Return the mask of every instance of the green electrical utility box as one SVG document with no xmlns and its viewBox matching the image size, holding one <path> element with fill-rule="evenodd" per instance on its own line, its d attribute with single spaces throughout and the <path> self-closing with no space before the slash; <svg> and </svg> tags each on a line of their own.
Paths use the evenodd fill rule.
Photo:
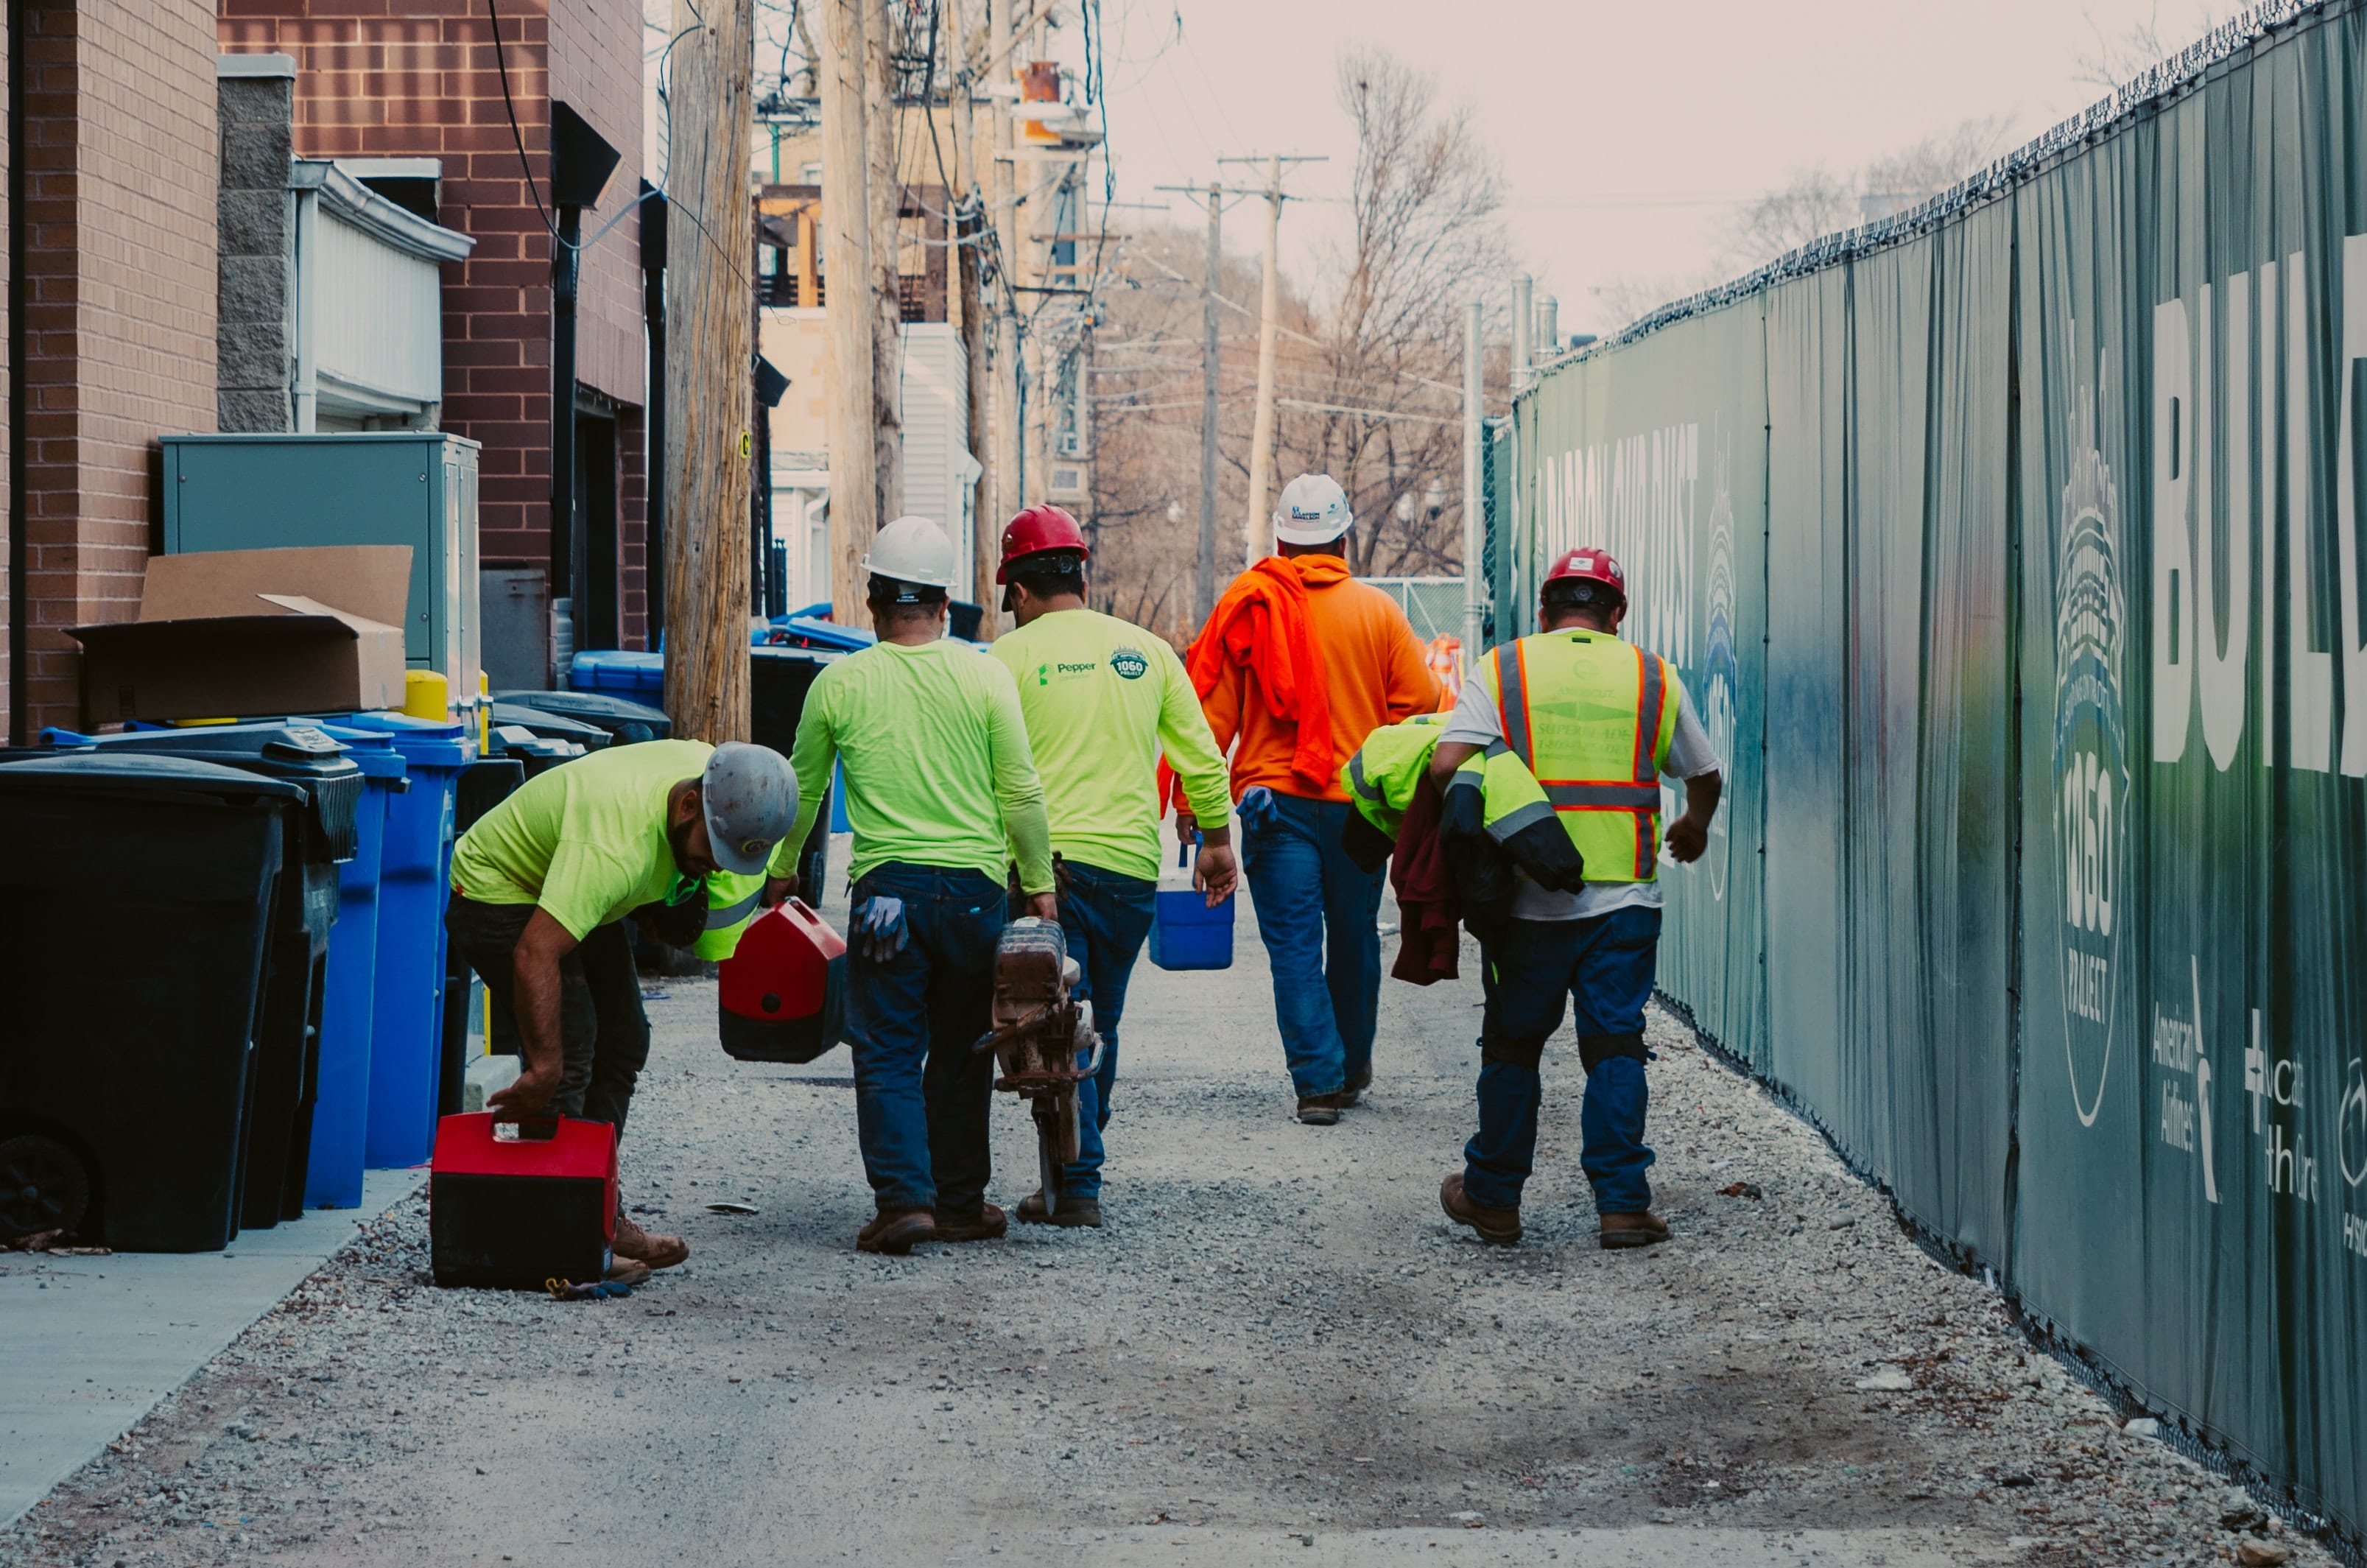
<svg viewBox="0 0 2367 1568">
<path fill-rule="evenodd" d="M 445 675 L 455 710 L 467 713 L 477 705 L 481 665 L 478 549 L 479 442 L 436 430 L 356 433 L 164 436 L 162 439 L 164 468 L 163 550 L 168 554 L 301 546 L 402 544 L 413 550 L 405 626 L 407 665 Z"/>
</svg>

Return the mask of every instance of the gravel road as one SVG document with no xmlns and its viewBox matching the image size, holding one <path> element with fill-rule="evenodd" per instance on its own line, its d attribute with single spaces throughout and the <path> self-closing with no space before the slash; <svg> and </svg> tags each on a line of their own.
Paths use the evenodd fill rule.
<svg viewBox="0 0 2367 1568">
<path fill-rule="evenodd" d="M 1651 1025 L 1658 1202 L 1677 1239 L 1648 1252 L 1602 1253 L 1577 1157 L 1580 1075 L 1568 1035 L 1550 1055 L 1544 1144 L 1519 1249 L 1488 1249 L 1444 1221 L 1435 1191 L 1470 1128 L 1477 985 L 1385 986 L 1376 1088 L 1337 1129 L 1295 1123 L 1259 946 L 1244 917 L 1234 970 L 1193 976 L 1141 969 L 1127 1022 L 1104 1232 L 1014 1231 L 1007 1241 L 874 1259 L 851 1247 L 866 1210 L 844 1051 L 805 1069 L 735 1065 L 714 1044 L 712 983 L 651 982 L 655 1049 L 624 1153 L 628 1195 L 649 1225 L 687 1234 L 693 1259 L 620 1301 L 575 1304 L 427 1284 L 425 1199 L 401 1205 L 0 1540 L 2 1564 L 812 1562 L 1291 1563 L 1949 1564 L 2332 1561 L 2161 1442 L 2124 1432 L 2118 1412 L 2031 1347 L 1990 1290 L 1931 1260 L 1817 1136 L 1659 1015 Z M 1009 1207 L 1034 1185 L 1029 1123 L 1008 1097 L 997 1106 L 998 1199 Z M 755 1204 L 753 1217 L 708 1212 L 719 1199 Z"/>
</svg>

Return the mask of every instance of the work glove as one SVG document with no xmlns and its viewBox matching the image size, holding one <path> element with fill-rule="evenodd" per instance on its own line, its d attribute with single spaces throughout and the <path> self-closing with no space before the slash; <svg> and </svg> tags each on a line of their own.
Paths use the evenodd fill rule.
<svg viewBox="0 0 2367 1568">
<path fill-rule="evenodd" d="M 886 962 L 903 950 L 910 938 L 900 898 L 875 894 L 853 912 L 855 947 L 857 954 L 873 962 Z"/>
<path fill-rule="evenodd" d="M 1237 806 L 1237 813 L 1245 828 L 1254 831 L 1267 828 L 1279 814 L 1271 788 L 1260 784 L 1244 792 Z"/>
</svg>

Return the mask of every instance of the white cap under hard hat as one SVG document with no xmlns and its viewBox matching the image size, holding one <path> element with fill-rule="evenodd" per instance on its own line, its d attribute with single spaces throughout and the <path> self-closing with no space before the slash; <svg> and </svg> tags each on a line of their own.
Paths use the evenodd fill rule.
<svg viewBox="0 0 2367 1568">
<path fill-rule="evenodd" d="M 1342 488 L 1327 474 L 1302 474 L 1284 487 L 1271 520 L 1276 540 L 1301 546 L 1329 543 L 1346 534 L 1354 519 Z"/>
<path fill-rule="evenodd" d="M 949 589 L 955 578 L 956 549 L 947 535 L 934 521 L 922 516 L 909 515 L 896 518 L 880 528 L 862 563 L 865 573 L 908 585 Z"/>
<path fill-rule="evenodd" d="M 713 749 L 701 777 L 702 805 L 714 858 L 725 871 L 750 876 L 764 869 L 776 844 L 792 830 L 798 815 L 798 796 L 796 777 L 787 761 L 770 747 L 742 743 L 726 743 Z"/>
</svg>

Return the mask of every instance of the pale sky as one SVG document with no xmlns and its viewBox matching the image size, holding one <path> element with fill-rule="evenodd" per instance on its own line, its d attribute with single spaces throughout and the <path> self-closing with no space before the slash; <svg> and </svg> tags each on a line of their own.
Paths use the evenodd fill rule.
<svg viewBox="0 0 2367 1568">
<path fill-rule="evenodd" d="M 1353 142 L 1334 98 L 1332 63 L 1343 42 L 1372 41 L 1437 72 L 1444 94 L 1470 102 L 1509 178 L 1512 240 L 1544 290 L 1558 295 L 1565 332 L 1609 326 L 1589 290 L 1617 276 L 1694 273 L 1711 261 L 1715 227 L 1732 203 L 1786 183 L 1794 170 L 1821 162 L 1839 173 L 1971 119 L 2004 113 L 2018 144 L 2104 95 L 2081 79 L 2081 55 L 2149 20 L 2180 45 L 2203 32 L 2207 16 L 2196 0 L 1806 0 L 1787 6 L 1728 0 L 1644 5 L 1558 0 L 1104 0 L 1109 30 L 1108 118 L 1121 201 L 1174 201 L 1174 221 L 1198 225 L 1197 208 L 1153 190 L 1160 184 L 1207 182 L 1219 154 L 1327 153 L 1331 163 L 1301 166 L 1285 188 L 1334 198 L 1345 189 Z M 1304 267 L 1316 242 L 1340 231 L 1343 210 L 1313 201 L 1285 212 L 1284 266 Z M 1249 254 L 1263 241 L 1256 208 L 1235 208 L 1228 218 L 1228 249 Z M 1080 37 L 1071 26 L 1055 52 L 1072 57 Z M 1157 216 L 1119 211 L 1113 228 Z M 1227 179 L 1253 177 L 1235 165 Z"/>
</svg>

